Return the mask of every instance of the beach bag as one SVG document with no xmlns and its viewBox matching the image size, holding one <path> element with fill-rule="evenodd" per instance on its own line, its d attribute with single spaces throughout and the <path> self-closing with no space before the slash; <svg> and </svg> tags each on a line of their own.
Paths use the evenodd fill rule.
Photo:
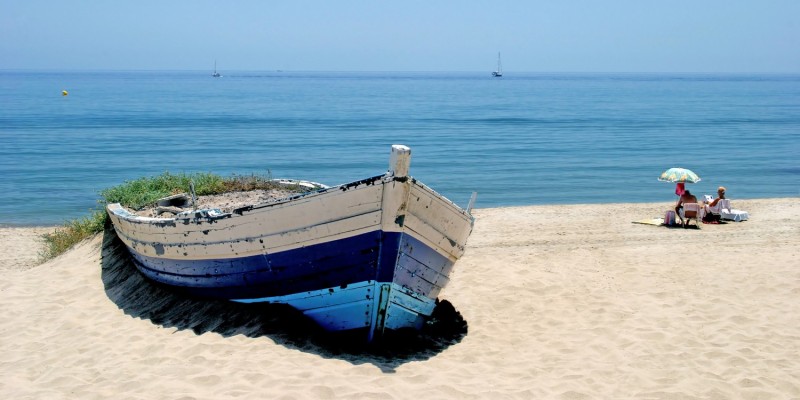
<svg viewBox="0 0 800 400">
<path fill-rule="evenodd" d="M 669 226 L 674 226 L 676 223 L 676 218 L 675 211 L 671 210 L 667 210 L 665 214 L 664 221 L 664 225 Z"/>
<path fill-rule="evenodd" d="M 710 223 L 717 223 L 721 221 L 720 215 L 709 212 L 708 212 L 702 217 L 703 222 Z"/>
</svg>

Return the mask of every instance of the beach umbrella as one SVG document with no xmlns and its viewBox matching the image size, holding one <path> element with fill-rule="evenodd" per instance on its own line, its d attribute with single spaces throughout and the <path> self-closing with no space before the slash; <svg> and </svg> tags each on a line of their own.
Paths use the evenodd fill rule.
<svg viewBox="0 0 800 400">
<path fill-rule="evenodd" d="M 670 168 L 663 172 L 658 179 L 660 181 L 680 183 L 696 183 L 702 180 L 697 174 L 690 170 L 685 168 L 675 168 Z"/>
<path fill-rule="evenodd" d="M 695 173 L 687 168 L 673 167 L 675 168 L 670 168 L 663 172 L 658 179 L 660 181 L 671 182 L 676 183 L 676 187 L 675 194 L 681 196 L 685 192 L 684 183 L 695 183 L 700 181 L 702 179 Z"/>
</svg>

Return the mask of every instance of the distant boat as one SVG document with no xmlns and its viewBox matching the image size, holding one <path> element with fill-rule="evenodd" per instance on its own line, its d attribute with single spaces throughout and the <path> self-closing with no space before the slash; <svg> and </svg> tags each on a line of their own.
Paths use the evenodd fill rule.
<svg viewBox="0 0 800 400">
<path fill-rule="evenodd" d="M 217 72 L 216 65 L 216 61 L 215 59 L 214 69 L 214 73 L 213 71 L 212 77 L 222 77 L 222 75 L 221 74 Z"/>
<path fill-rule="evenodd" d="M 498 52 L 497 68 L 496 71 L 492 72 L 492 76 L 495 77 L 502 77 L 503 75 L 502 71 L 502 67 L 500 53 Z"/>
</svg>

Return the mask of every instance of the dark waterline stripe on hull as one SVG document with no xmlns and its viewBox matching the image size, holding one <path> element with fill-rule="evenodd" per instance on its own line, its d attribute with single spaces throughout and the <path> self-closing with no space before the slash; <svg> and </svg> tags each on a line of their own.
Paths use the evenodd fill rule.
<svg viewBox="0 0 800 400">
<path fill-rule="evenodd" d="M 231 259 L 197 260 L 175 260 L 144 256 L 132 250 L 137 266 L 144 275 L 155 281 L 180 288 L 198 296 L 231 299 L 271 297 L 344 286 L 352 283 L 372 280 L 382 282 L 391 282 L 395 277 L 395 265 L 409 258 L 400 257 L 400 253 L 409 253 L 417 263 L 426 265 L 439 271 L 443 269 L 448 272 L 452 265 L 450 261 L 408 234 L 375 231 L 335 241 L 277 253 Z"/>
</svg>

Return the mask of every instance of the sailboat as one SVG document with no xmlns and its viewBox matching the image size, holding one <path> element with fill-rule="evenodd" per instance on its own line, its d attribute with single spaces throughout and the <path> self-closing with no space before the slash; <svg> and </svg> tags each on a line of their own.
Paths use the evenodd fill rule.
<svg viewBox="0 0 800 400">
<path fill-rule="evenodd" d="M 497 70 L 493 72 L 492 71 L 492 76 L 495 77 L 502 77 L 503 75 L 502 71 L 502 67 L 500 53 L 499 51 L 498 53 Z"/>
<path fill-rule="evenodd" d="M 214 69 L 214 73 L 213 71 L 212 77 L 219 77 L 223 76 L 221 74 L 217 72 L 216 65 L 216 61 L 215 59 Z"/>
</svg>

